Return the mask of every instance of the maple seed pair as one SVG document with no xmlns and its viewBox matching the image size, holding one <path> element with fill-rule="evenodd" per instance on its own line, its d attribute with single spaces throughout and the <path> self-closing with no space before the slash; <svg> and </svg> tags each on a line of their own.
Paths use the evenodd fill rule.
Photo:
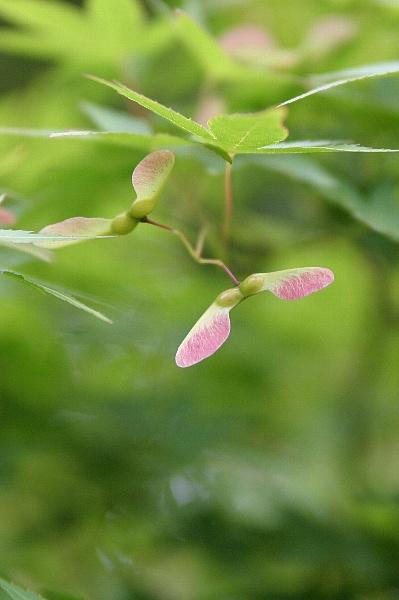
<svg viewBox="0 0 399 600">
<path fill-rule="evenodd" d="M 200 318 L 188 334 L 179 347 L 176 356 L 176 365 L 183 368 L 195 365 L 215 353 L 229 337 L 230 331 L 230 321 L 229 314 L 231 310 L 246 298 L 264 291 L 269 291 L 279 298 L 285 300 L 295 300 L 316 292 L 330 285 L 334 280 L 334 275 L 332 271 L 326 268 L 316 267 L 307 267 L 280 271 L 269 273 L 262 273 L 250 275 L 239 286 L 222 292 Z"/>
<path fill-rule="evenodd" d="M 136 197 L 130 208 L 125 212 L 118 215 L 112 219 L 100 218 L 73 217 L 57 223 L 46 226 L 38 233 L 51 237 L 62 236 L 66 237 L 71 236 L 72 239 L 50 240 L 39 240 L 33 243 L 38 246 L 54 249 L 77 243 L 98 237 L 117 235 L 125 235 L 133 231 L 140 221 L 153 211 L 163 188 L 174 165 L 175 157 L 170 150 L 159 150 L 147 155 L 135 168 L 132 175 L 132 183 Z"/>
<path fill-rule="evenodd" d="M 327 286 L 334 280 L 334 275 L 329 269 L 318 267 L 311 267 L 286 270 L 272 273 L 260 273 L 251 275 L 237 286 L 222 292 L 200 318 L 183 341 L 176 354 L 176 362 L 179 367 L 190 367 L 215 353 L 226 340 L 230 333 L 229 311 L 248 297 L 268 290 L 281 299 L 293 300 L 306 296 Z M 148 155 L 137 165 L 132 174 L 132 182 L 136 197 L 129 209 L 112 219 L 98 218 L 74 217 L 45 227 L 39 232 L 43 236 L 50 236 L 48 240 L 39 239 L 33 244 L 46 248 L 57 248 L 98 237 L 128 234 L 155 209 L 156 203 L 174 165 L 175 159 L 174 154 L 167 150 L 159 150 Z M 184 238 L 184 246 L 191 246 L 186 238 L 181 233 L 180 238 Z M 176 233 L 171 227 L 160 226 Z M 3 210 L 0 217 L 6 215 Z M 196 253 L 192 250 L 191 255 Z"/>
</svg>

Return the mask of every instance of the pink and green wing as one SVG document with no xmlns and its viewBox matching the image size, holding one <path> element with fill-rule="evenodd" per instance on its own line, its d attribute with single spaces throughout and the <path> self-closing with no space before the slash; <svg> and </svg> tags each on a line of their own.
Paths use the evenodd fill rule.
<svg viewBox="0 0 399 600">
<path fill-rule="evenodd" d="M 270 291 L 279 298 L 285 300 L 295 300 L 307 296 L 320 290 L 331 284 L 334 280 L 334 274 L 330 269 L 321 267 L 307 267 L 303 268 L 292 269 L 263 274 L 264 278 L 264 285 L 262 289 Z"/>
<path fill-rule="evenodd" d="M 142 160 L 133 171 L 132 178 L 132 183 L 138 199 L 146 199 L 153 198 L 158 195 L 166 181 L 174 165 L 174 155 L 171 151 L 165 150 L 160 150 L 151 153 Z"/>
<path fill-rule="evenodd" d="M 230 333 L 230 320 L 229 316 L 230 308 L 222 307 L 213 303 L 200 318 L 180 345 L 176 355 L 176 365 L 183 368 L 192 366 L 207 358 L 216 352 L 228 338 Z"/>
<path fill-rule="evenodd" d="M 137 166 L 134 170 L 132 176 L 132 184 L 137 196 L 131 207 L 130 212 L 131 216 L 139 220 L 147 216 L 154 210 L 158 198 L 174 165 L 175 158 L 173 153 L 167 150 L 160 150 L 152 153 L 145 157 Z"/>
<path fill-rule="evenodd" d="M 46 226 L 39 233 L 50 237 L 63 236 L 67 237 L 71 235 L 71 239 L 61 240 L 39 240 L 33 243 L 37 246 L 47 248 L 58 248 L 81 242 L 90 239 L 103 236 L 111 235 L 111 219 L 78 217 L 73 217 L 57 223 Z"/>
</svg>

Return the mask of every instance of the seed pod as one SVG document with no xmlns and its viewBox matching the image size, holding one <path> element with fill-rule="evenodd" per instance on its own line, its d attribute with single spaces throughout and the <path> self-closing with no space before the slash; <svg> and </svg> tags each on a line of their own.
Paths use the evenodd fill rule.
<svg viewBox="0 0 399 600">
<path fill-rule="evenodd" d="M 117 215 L 112 221 L 111 226 L 112 232 L 118 235 L 125 235 L 131 232 L 138 225 L 139 221 L 131 216 L 128 212 Z"/>
</svg>

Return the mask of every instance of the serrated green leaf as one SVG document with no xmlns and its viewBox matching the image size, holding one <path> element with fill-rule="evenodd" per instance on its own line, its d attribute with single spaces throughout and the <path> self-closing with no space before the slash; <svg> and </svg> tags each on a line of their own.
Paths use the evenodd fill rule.
<svg viewBox="0 0 399 600">
<path fill-rule="evenodd" d="M 5 229 L 7 230 L 0 230 L 0 243 L 4 242 L 16 244 L 27 244 L 44 241 L 45 242 L 51 241 L 56 242 L 63 242 L 77 240 L 95 239 L 102 238 L 109 238 L 115 236 L 109 235 L 86 236 L 78 235 L 45 235 L 28 231 Z"/>
<path fill-rule="evenodd" d="M 0 129 L 0 135 L 21 137 L 24 138 L 48 138 L 56 140 L 67 140 L 72 139 L 108 142 L 133 147 L 145 151 L 151 151 L 164 148 L 172 148 L 180 146 L 191 146 L 194 142 L 187 139 L 167 134 L 155 134 L 151 135 L 137 134 L 125 132 L 102 131 L 82 130 L 53 130 L 22 128 L 8 128 L 4 127 Z"/>
<path fill-rule="evenodd" d="M 13 600 L 44 600 L 44 598 L 33 592 L 25 590 L 14 584 L 8 582 L 0 578 L 0 588 Z"/>
<path fill-rule="evenodd" d="M 191 134 L 205 139 L 215 141 L 210 132 L 195 121 L 182 115 L 176 111 L 161 104 L 139 93 L 132 90 L 126 86 L 118 82 L 109 81 L 89 74 L 87 77 L 114 90 L 119 94 L 126 98 L 135 102 L 154 113 L 170 122 L 180 129 Z"/>
<path fill-rule="evenodd" d="M 16 279 L 29 285 L 32 287 L 41 291 L 73 306 L 78 309 L 88 313 L 102 321 L 112 325 L 111 320 L 99 311 L 95 310 L 78 300 L 74 296 L 47 286 L 47 285 L 40 282 L 20 273 L 6 269 L 0 269 L 0 274 Z M 34 594 L 32 597 L 26 596 L 26 599 L 36 600 Z M 23 598 L 25 598 L 25 596 L 15 596 L 16 599 Z"/>
<path fill-rule="evenodd" d="M 272 109 L 260 113 L 246 114 L 221 115 L 214 118 L 208 123 L 210 131 L 214 134 L 216 144 L 220 146 L 231 156 L 244 152 L 256 152 L 259 147 L 269 145 L 283 140 L 287 137 L 288 133 L 287 129 L 282 125 L 282 121 L 285 115 L 285 111 L 278 109 Z"/>
<path fill-rule="evenodd" d="M 393 149 L 375 148 L 367 147 L 356 144 L 343 143 L 338 141 L 321 140 L 319 141 L 306 141 L 284 142 L 258 148 L 256 153 L 271 154 L 284 154 L 307 153 L 329 153 L 333 152 L 372 153 L 392 153 L 399 152 L 399 149 Z"/>
<path fill-rule="evenodd" d="M 309 78 L 310 84 L 317 86 L 312 89 L 279 104 L 279 106 L 285 106 L 321 92 L 357 81 L 399 73 L 399 62 L 391 62 L 387 63 L 380 63 L 331 73 L 327 73 L 322 75 Z"/>
</svg>

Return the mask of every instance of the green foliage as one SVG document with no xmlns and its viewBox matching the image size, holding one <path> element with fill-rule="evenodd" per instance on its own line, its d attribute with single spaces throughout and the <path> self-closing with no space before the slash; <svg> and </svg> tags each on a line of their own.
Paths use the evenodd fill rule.
<svg viewBox="0 0 399 600">
<path fill-rule="evenodd" d="M 316 87 L 293 98 L 281 103 L 280 106 L 285 106 L 313 95 L 319 93 L 350 83 L 367 79 L 395 74 L 399 73 L 399 62 L 393 62 L 372 65 L 368 65 L 353 69 L 349 69 L 339 72 L 327 73 L 317 77 L 309 78 L 309 82 Z"/>
<path fill-rule="evenodd" d="M 15 232 L 3 223 L 0 235 L 0 390 L 2 422 L 0 473 L 0 563 L 4 579 L 41 593 L 46 600 L 77 597 L 92 600 L 396 600 L 399 587 L 398 372 L 399 349 L 398 153 L 398 124 L 397 46 L 399 14 L 392 1 L 232 0 L 69 2 L 62 0 L 0 0 L 1 33 L 0 156 L 0 192 L 6 194 L 2 207 L 16 217 Z M 241 281 L 249 273 L 262 273 L 322 264 L 335 272 L 335 285 L 298 303 L 256 296 L 237 307 L 229 343 L 205 363 L 182 372 L 172 359 L 186 332 L 218 294 L 232 284 L 216 265 L 194 263 L 173 228 L 183 231 L 194 255 L 203 243 L 203 258 L 222 257 Z M 34 244 L 42 228 L 76 217 L 113 219 L 134 202 L 130 173 L 147 154 L 160 149 L 175 152 L 176 165 L 151 218 L 171 228 L 172 232 L 142 223 L 129 236 L 92 239 L 51 252 Z M 221 36 L 244 25 L 257 26 L 270 41 L 270 51 L 230 53 L 220 45 Z M 224 172 L 236 144 L 246 135 L 232 163 L 233 208 L 229 238 L 224 237 Z M 310 33 L 322 22 L 340 20 L 354 34 L 338 45 L 333 30 L 316 46 Z M 67 302 L 71 300 L 113 316 L 113 325 L 107 327 Z M 13 584 L 3 584 L 0 597 L 23 599 Z M 98 76 L 107 85 L 97 85 L 82 74 Z M 277 117 L 287 110 L 283 127 Z"/>
<path fill-rule="evenodd" d="M 0 588 L 6 593 L 7 597 L 13 600 L 43 600 L 43 598 L 35 593 L 25 590 L 17 586 L 2 579 L 0 579 Z"/>
<path fill-rule="evenodd" d="M 213 140 L 212 135 L 203 127 L 198 123 L 184 116 L 172 109 L 164 106 L 158 102 L 144 96 L 144 95 L 130 89 L 121 83 L 109 81 L 90 75 L 89 78 L 97 82 L 107 86 L 113 89 L 119 94 L 137 103 L 141 106 L 149 110 L 155 114 L 167 120 L 180 129 L 191 134 L 204 138 L 208 140 Z"/>
<path fill-rule="evenodd" d="M 263 113 L 244 115 L 222 115 L 214 118 L 208 122 L 209 129 L 213 134 L 218 144 L 231 156 L 242 153 L 256 153 L 259 147 L 270 145 L 283 140 L 287 137 L 288 133 L 286 129 L 282 124 L 284 116 L 284 111 L 278 110 L 270 110 Z"/>
<path fill-rule="evenodd" d="M 70 242 L 90 239 L 111 237 L 110 234 L 95 235 L 87 234 L 75 234 L 59 235 L 57 234 L 53 235 L 8 229 L 9 230 L 0 230 L 0 241 L 16 244 L 27 244 L 45 242 Z M 100 225 L 104 228 L 104 220 Z"/>
<path fill-rule="evenodd" d="M 27 284 L 34 288 L 69 304 L 78 309 L 88 313 L 109 324 L 113 324 L 111 320 L 100 312 L 89 307 L 69 294 L 63 292 L 49 287 L 48 286 L 25 275 L 9 270 L 0 269 L 0 274 L 17 280 Z"/>
<path fill-rule="evenodd" d="M 217 116 L 208 123 L 208 129 L 167 107 L 136 92 L 117 82 L 110 82 L 90 75 L 90 78 L 113 89 L 123 96 L 137 103 L 167 120 L 177 127 L 198 137 L 200 142 L 219 153 L 230 163 L 236 154 L 249 153 L 253 154 L 281 152 L 285 153 L 332 152 L 395 152 L 399 150 L 381 149 L 375 149 L 352 144 L 342 144 L 333 141 L 295 142 L 279 146 L 272 145 L 287 138 L 288 133 L 281 123 L 284 113 L 278 109 L 266 111 L 264 113 L 241 115 L 234 114 Z M 310 92 L 279 105 L 281 106 L 306 97 Z M 348 79 L 344 81 L 328 85 L 332 87 L 355 80 Z M 323 85 L 310 93 L 316 93 L 327 88 Z M 374 77 L 375 73 L 371 71 L 371 75 L 363 74 L 361 78 Z"/>
<path fill-rule="evenodd" d="M 231 60 L 212 36 L 208 34 L 203 27 L 199 26 L 191 17 L 182 11 L 177 11 L 176 19 L 178 36 L 189 51 L 202 67 L 205 73 L 209 78 L 222 81 L 226 79 L 240 79 L 246 76 L 245 70 Z"/>
<path fill-rule="evenodd" d="M 271 170 L 288 177 L 295 181 L 307 183 L 317 193 L 346 211 L 356 219 L 372 229 L 389 237 L 399 243 L 399 208 L 395 202 L 393 196 L 392 188 L 384 186 L 378 190 L 378 195 L 372 194 L 372 198 L 366 197 L 342 177 L 338 178 L 320 165 L 308 158 L 298 157 L 288 159 L 284 157 L 271 157 L 267 159 L 252 158 L 249 164 Z"/>
<path fill-rule="evenodd" d="M 144 20 L 139 3 L 134 0 L 118 0 L 113 4 L 104 0 L 89 0 L 85 9 L 79 9 L 59 1 L 39 0 L 32 3 L 31 0 L 16 0 L 11 3 L 6 0 L 1 0 L 0 5 L 0 15 L 14 24 L 21 26 L 21 30 L 9 30 L 2 34 L 0 47 L 17 53 L 61 60 L 70 63 L 80 65 L 86 61 L 91 64 L 112 64 L 134 48 L 141 36 Z"/>
<path fill-rule="evenodd" d="M 150 125 L 143 119 L 138 118 L 121 111 L 114 110 L 100 105 L 88 102 L 83 102 L 81 105 L 82 110 L 99 130 L 103 130 L 116 133 L 128 133 L 150 135 L 152 132 Z"/>
</svg>

